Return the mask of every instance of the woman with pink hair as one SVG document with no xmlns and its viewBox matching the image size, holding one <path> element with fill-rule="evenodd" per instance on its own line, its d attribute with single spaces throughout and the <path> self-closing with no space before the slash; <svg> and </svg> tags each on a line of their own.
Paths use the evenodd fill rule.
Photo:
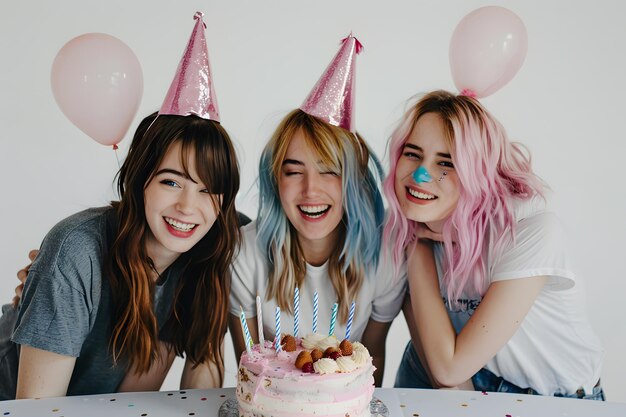
<svg viewBox="0 0 626 417">
<path fill-rule="evenodd" d="M 557 217 L 545 208 L 543 184 L 531 169 L 530 158 L 521 146 L 509 141 L 502 126 L 475 98 L 435 90 L 422 97 L 408 109 L 392 136 L 390 143 L 390 174 L 383 185 L 389 202 L 389 219 L 384 232 L 385 243 L 391 247 L 396 266 L 407 260 L 410 292 L 405 312 L 412 338 L 405 351 L 396 380 L 396 386 L 426 388 L 459 386 L 471 380 L 475 390 L 526 393 L 603 400 L 604 395 L 599 383 L 603 350 L 587 319 L 581 279 L 572 270 L 565 249 L 565 239 Z"/>
</svg>

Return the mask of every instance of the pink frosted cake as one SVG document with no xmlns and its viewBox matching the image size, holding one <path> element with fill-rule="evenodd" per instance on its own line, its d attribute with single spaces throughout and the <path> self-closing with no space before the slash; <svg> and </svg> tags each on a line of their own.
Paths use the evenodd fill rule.
<svg viewBox="0 0 626 417">
<path fill-rule="evenodd" d="M 353 344 L 345 340 L 340 344 L 335 336 L 311 334 L 300 340 L 287 335 L 283 340 L 283 350 L 278 353 L 268 341 L 262 350 L 260 345 L 255 345 L 250 353 L 244 352 L 240 361 L 236 394 L 238 400 L 240 417 L 297 417 L 320 416 L 355 417 L 369 417 L 374 385 L 372 359 L 364 346 L 357 342 Z"/>
</svg>

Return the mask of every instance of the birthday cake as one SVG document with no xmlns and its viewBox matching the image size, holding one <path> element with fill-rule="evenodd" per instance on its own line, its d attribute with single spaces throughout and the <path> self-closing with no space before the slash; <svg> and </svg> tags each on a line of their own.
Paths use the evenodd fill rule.
<svg viewBox="0 0 626 417">
<path fill-rule="evenodd" d="M 302 417 L 315 416 L 370 417 L 370 403 L 374 389 L 373 373 L 375 369 L 368 351 L 361 343 L 344 340 L 340 343 L 335 336 L 328 336 L 312 333 L 301 339 L 288 335 L 283 338 L 278 349 L 270 342 L 266 342 L 262 345 L 258 344 L 242 354 L 239 367 L 236 393 L 239 406 L 239 412 L 241 417 Z"/>
</svg>

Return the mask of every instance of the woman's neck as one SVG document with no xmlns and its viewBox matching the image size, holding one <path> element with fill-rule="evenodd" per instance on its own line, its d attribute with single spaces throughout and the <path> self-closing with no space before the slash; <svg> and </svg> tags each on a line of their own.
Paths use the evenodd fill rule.
<svg viewBox="0 0 626 417">
<path fill-rule="evenodd" d="M 158 244 L 153 244 L 152 238 L 151 240 L 150 238 L 146 240 L 146 253 L 152 262 L 153 267 L 155 272 L 153 279 L 156 281 L 159 277 L 180 255 L 180 254 L 168 250 L 162 246 Z"/>
<path fill-rule="evenodd" d="M 425 223 L 425 226 L 429 228 L 432 232 L 438 233 L 442 233 L 445 220 L 439 220 L 437 221 L 436 221 Z"/>
<path fill-rule="evenodd" d="M 328 260 L 335 249 L 337 240 L 340 233 L 338 226 L 334 231 L 327 236 L 321 239 L 315 239 L 313 240 L 304 238 L 298 234 L 298 240 L 306 262 L 313 266 L 321 266 Z"/>
</svg>

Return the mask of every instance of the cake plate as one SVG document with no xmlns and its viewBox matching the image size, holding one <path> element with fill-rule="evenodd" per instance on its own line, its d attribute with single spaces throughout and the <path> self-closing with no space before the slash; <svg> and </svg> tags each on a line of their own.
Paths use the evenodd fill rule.
<svg viewBox="0 0 626 417">
<path fill-rule="evenodd" d="M 219 417 L 239 417 L 237 398 L 229 398 L 222 404 L 219 410 Z M 371 417 L 389 417 L 389 412 L 387 406 L 380 400 L 374 397 L 370 403 L 370 407 Z"/>
</svg>

